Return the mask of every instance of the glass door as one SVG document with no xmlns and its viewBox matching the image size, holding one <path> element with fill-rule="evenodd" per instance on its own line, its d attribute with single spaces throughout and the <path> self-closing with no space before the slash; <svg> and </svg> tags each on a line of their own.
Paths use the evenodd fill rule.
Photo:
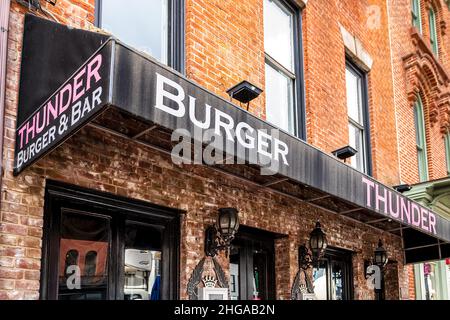
<svg viewBox="0 0 450 320">
<path fill-rule="evenodd" d="M 241 227 L 236 237 L 233 241 L 230 253 L 230 279 L 229 283 L 231 298 L 233 300 L 264 300 L 275 299 L 274 264 L 274 239 L 272 234 L 257 231 L 249 228 Z"/>
<path fill-rule="evenodd" d="M 352 289 L 351 252 L 347 251 L 329 248 L 326 251 L 324 258 L 319 262 L 319 266 L 315 266 L 313 269 L 313 280 L 314 292 L 318 300 L 348 300 L 352 299 L 353 287 Z"/>
</svg>

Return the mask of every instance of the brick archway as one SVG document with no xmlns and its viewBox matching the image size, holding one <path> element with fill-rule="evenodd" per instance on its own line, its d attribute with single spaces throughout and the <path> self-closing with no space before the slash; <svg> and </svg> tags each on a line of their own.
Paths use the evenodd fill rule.
<svg viewBox="0 0 450 320">
<path fill-rule="evenodd" d="M 415 47 L 415 51 L 407 56 L 403 57 L 404 67 L 407 83 L 407 92 L 410 105 L 413 106 L 419 93 L 423 94 L 424 102 L 424 110 L 429 119 L 431 126 L 438 124 L 443 134 L 450 130 L 450 77 L 442 66 L 434 57 L 428 46 L 424 42 L 421 36 L 414 29 L 411 36 Z"/>
</svg>

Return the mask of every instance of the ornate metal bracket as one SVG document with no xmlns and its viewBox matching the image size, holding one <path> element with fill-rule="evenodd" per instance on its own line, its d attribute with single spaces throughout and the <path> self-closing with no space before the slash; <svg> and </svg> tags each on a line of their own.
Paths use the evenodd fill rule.
<svg viewBox="0 0 450 320">
<path fill-rule="evenodd" d="M 307 248 L 306 245 L 301 245 L 299 248 L 299 267 L 304 270 L 306 271 L 308 269 L 313 266 L 313 259 L 311 254 Z"/>
<path fill-rule="evenodd" d="M 228 250 L 230 246 L 232 239 L 233 238 L 225 239 L 222 238 L 214 225 L 211 225 L 206 229 L 205 234 L 205 252 L 206 256 L 213 257 L 217 255 L 219 251 L 224 250 L 226 250 L 226 253 L 228 257 Z"/>
</svg>

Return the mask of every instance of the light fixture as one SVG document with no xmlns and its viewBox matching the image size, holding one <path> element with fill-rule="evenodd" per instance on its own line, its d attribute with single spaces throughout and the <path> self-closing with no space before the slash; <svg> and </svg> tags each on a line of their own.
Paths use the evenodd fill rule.
<svg viewBox="0 0 450 320">
<path fill-rule="evenodd" d="M 350 146 L 346 146 L 332 152 L 333 155 L 340 159 L 344 160 L 353 156 L 357 154 L 358 151 L 352 147 Z"/>
<path fill-rule="evenodd" d="M 224 250 L 228 251 L 231 245 L 231 243 L 239 227 L 239 221 L 238 210 L 235 208 L 220 208 L 217 219 L 215 224 L 211 225 L 206 229 L 205 234 L 205 253 L 207 256 L 214 257 L 219 251 Z"/>
<path fill-rule="evenodd" d="M 322 231 L 321 225 L 319 221 L 317 221 L 315 227 L 310 234 L 309 243 L 309 251 L 305 244 L 299 247 L 299 264 L 301 268 L 305 270 L 317 263 L 318 266 L 320 260 L 325 252 L 328 244 L 326 234 Z"/>
<path fill-rule="evenodd" d="M 409 191 L 412 188 L 411 185 L 407 184 L 402 184 L 394 186 L 393 185 L 393 189 L 394 189 L 399 192 L 402 193 Z"/>
<path fill-rule="evenodd" d="M 385 248 L 383 246 L 381 239 L 379 239 L 378 246 L 375 250 L 374 253 L 374 264 L 382 268 L 387 264 L 388 260 L 387 252 Z"/>
<path fill-rule="evenodd" d="M 245 80 L 241 82 L 232 87 L 226 91 L 229 95 L 231 99 L 235 99 L 242 103 L 247 103 L 247 109 L 248 111 L 249 102 L 256 98 L 262 93 L 262 89 L 261 89 L 247 81 L 246 82 Z"/>
<path fill-rule="evenodd" d="M 58 0 L 45 0 L 45 1 L 54 6 L 56 5 L 57 1 Z"/>
</svg>

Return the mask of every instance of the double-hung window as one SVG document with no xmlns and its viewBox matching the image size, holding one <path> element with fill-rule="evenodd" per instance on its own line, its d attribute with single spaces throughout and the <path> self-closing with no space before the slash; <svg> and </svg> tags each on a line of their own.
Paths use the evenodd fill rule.
<svg viewBox="0 0 450 320">
<path fill-rule="evenodd" d="M 433 52 L 437 57 L 439 53 L 439 49 L 437 33 L 436 14 L 433 8 L 431 8 L 429 11 L 429 18 L 430 38 L 430 44 Z"/>
<path fill-rule="evenodd" d="M 423 108 L 423 104 L 419 95 L 415 104 L 414 105 L 414 118 L 415 124 L 416 142 L 418 161 L 418 169 L 420 182 L 428 180 L 428 175 L 427 152 L 426 143 L 425 126 Z"/>
<path fill-rule="evenodd" d="M 300 30 L 299 13 L 298 9 L 291 6 L 286 2 L 282 0 L 264 0 L 264 36 L 265 58 L 265 71 L 266 117 L 267 121 L 292 134 L 304 138 L 304 114 L 300 107 L 302 106 L 301 89 L 301 80 L 299 76 L 301 66 L 299 44 Z"/>
<path fill-rule="evenodd" d="M 350 164 L 355 168 L 367 174 L 371 174 L 370 143 L 370 128 L 368 120 L 368 113 L 367 90 L 366 77 L 364 73 L 351 63 L 348 61 L 346 65 L 346 83 L 347 105 L 348 116 L 349 142 L 350 146 L 357 150 L 357 154 L 350 158 Z"/>
<path fill-rule="evenodd" d="M 183 32 L 184 18 L 184 0 L 129 0 L 125 1 L 121 0 L 96 0 L 96 15 L 97 25 L 109 32 L 125 43 L 140 51 L 147 53 L 161 62 L 168 65 L 183 73 L 184 65 L 184 36 Z"/>
<path fill-rule="evenodd" d="M 421 34 L 422 32 L 422 26 L 421 15 L 420 0 L 412 0 L 411 7 L 412 21 L 412 25 L 417 28 L 417 29 Z"/>
</svg>

